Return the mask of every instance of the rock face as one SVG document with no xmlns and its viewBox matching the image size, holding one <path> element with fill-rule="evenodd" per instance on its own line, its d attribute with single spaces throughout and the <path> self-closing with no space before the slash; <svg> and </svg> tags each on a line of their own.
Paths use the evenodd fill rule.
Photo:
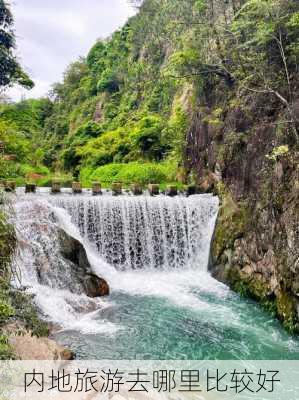
<svg viewBox="0 0 299 400">
<path fill-rule="evenodd" d="M 8 336 L 9 345 L 12 347 L 14 356 L 19 360 L 75 360 L 75 354 L 70 350 L 57 344 L 56 342 L 46 337 L 38 337 L 34 335 L 32 331 L 27 329 L 22 321 L 17 320 L 12 323 L 5 325 L 2 330 L 4 334 Z"/>
<path fill-rule="evenodd" d="M 236 291 L 252 297 L 260 302 L 283 321 L 285 327 L 292 332 L 299 331 L 298 316 L 299 292 L 299 158 L 296 149 L 294 131 L 283 125 L 278 129 L 279 122 L 287 118 L 286 112 L 277 100 L 263 96 L 256 98 L 248 97 L 246 106 L 234 105 L 234 100 L 229 104 L 220 101 L 225 98 L 225 92 L 206 102 L 210 107 L 200 107 L 193 115 L 185 158 L 187 171 L 195 171 L 197 175 L 197 184 L 202 192 L 210 191 L 218 194 L 221 200 L 221 207 L 214 236 L 210 269 L 216 278 L 227 283 Z M 299 132 L 299 111 L 296 128 Z"/>
<path fill-rule="evenodd" d="M 79 241 L 74 238 L 70 236 L 64 231 L 60 229 L 59 232 L 59 242 L 61 254 L 65 259 L 71 262 L 71 271 L 72 279 L 78 282 L 79 285 L 83 288 L 85 293 L 90 297 L 97 297 L 109 295 L 109 288 L 108 284 L 104 279 L 97 276 L 92 273 L 91 267 L 89 262 L 87 256 L 86 252 L 83 246 Z"/>
<path fill-rule="evenodd" d="M 58 237 L 60 249 L 61 254 L 64 258 L 73 263 L 79 274 L 83 274 L 91 272 L 91 267 L 89 262 L 87 256 L 86 252 L 83 246 L 79 241 L 74 238 L 70 236 L 63 230 L 59 228 L 59 233 Z"/>
</svg>

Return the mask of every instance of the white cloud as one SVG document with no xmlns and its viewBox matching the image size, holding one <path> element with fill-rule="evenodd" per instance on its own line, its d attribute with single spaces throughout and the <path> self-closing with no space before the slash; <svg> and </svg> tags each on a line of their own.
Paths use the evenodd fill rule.
<svg viewBox="0 0 299 400">
<path fill-rule="evenodd" d="M 97 39 L 106 37 L 125 23 L 129 16 L 133 15 L 134 11 L 127 0 L 25 0 L 14 0 L 12 7 L 15 20 L 15 27 L 17 38 L 17 54 L 24 68 L 35 82 L 35 88 L 31 91 L 25 91 L 19 87 L 9 90 L 8 95 L 14 100 L 18 100 L 22 97 L 38 97 L 46 94 L 53 83 L 62 79 L 62 75 L 68 64 L 75 60 L 80 56 L 85 56 Z"/>
</svg>

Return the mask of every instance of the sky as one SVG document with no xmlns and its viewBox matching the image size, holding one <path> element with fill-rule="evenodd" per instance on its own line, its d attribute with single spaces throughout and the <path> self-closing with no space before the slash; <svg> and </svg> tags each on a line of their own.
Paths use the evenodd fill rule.
<svg viewBox="0 0 299 400">
<path fill-rule="evenodd" d="M 10 0 L 15 21 L 15 28 L 17 44 L 17 55 L 24 69 L 35 83 L 35 88 L 30 91 L 17 87 L 10 89 L 7 93 L 10 98 L 15 101 L 25 98 L 40 97 L 47 94 L 53 83 L 62 80 L 63 73 L 67 66 L 81 56 L 85 56 L 98 38 L 105 38 L 118 28 L 122 26 L 130 16 L 135 13 L 127 0 Z"/>
</svg>

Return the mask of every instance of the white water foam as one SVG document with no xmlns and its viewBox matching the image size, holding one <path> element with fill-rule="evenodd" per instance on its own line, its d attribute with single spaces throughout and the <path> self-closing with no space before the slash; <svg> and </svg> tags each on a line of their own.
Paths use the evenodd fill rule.
<svg viewBox="0 0 299 400">
<path fill-rule="evenodd" d="M 64 210 L 58 210 L 52 206 L 44 199 L 31 200 L 19 199 L 15 204 L 15 221 L 19 246 L 17 257 L 15 261 L 16 269 L 20 271 L 18 275 L 19 279 L 15 279 L 14 285 L 27 288 L 27 292 L 34 294 L 34 300 L 46 320 L 50 321 L 64 329 L 78 330 L 84 333 L 104 333 L 111 334 L 117 331 L 119 327 L 106 321 L 96 321 L 97 312 L 112 305 L 106 300 L 90 298 L 80 291 L 76 294 L 76 285 L 70 290 L 71 276 L 66 273 L 68 266 L 67 260 L 63 259 L 59 251 L 57 228 L 67 228 L 67 233 L 80 240 L 80 235 L 73 224 L 68 224 L 69 219 Z M 40 283 L 41 274 L 44 282 Z"/>
<path fill-rule="evenodd" d="M 78 227 L 81 235 L 102 257 L 106 262 L 112 265 L 118 270 L 126 271 L 131 270 L 158 270 L 187 269 L 191 267 L 206 272 L 208 263 L 211 239 L 218 210 L 218 198 L 208 195 L 198 195 L 187 198 L 183 197 L 170 198 L 163 196 L 158 196 L 153 198 L 145 196 L 138 197 L 124 196 L 115 197 L 111 196 L 105 196 L 94 198 L 83 196 L 58 196 L 51 199 L 52 204 L 66 210 L 69 214 L 73 223 Z"/>
<path fill-rule="evenodd" d="M 94 272 L 108 281 L 112 292 L 123 292 L 133 296 L 153 296 L 163 298 L 181 307 L 216 310 L 216 306 L 199 299 L 194 290 L 203 289 L 220 297 L 225 297 L 228 290 L 225 286 L 217 282 L 206 273 L 210 248 L 210 244 L 218 209 L 218 199 L 211 196 L 195 196 L 188 198 L 179 197 L 174 199 L 161 196 L 153 198 L 143 196 L 138 198 L 126 196 L 116 197 L 109 196 L 93 198 L 61 195 L 44 197 L 20 196 L 15 203 L 15 221 L 17 228 L 19 243 L 19 255 L 16 261 L 21 268 L 21 286 L 27 286 L 29 291 L 35 295 L 35 302 L 48 320 L 57 324 L 63 329 L 79 330 L 83 333 L 113 334 L 120 327 L 114 324 L 97 320 L 97 312 L 105 307 L 114 307 L 108 301 L 100 299 L 92 299 L 70 287 L 71 275 L 66 273 L 69 267 L 59 253 L 58 238 L 58 229 L 62 229 L 70 236 L 81 242 L 84 246 L 91 266 Z"/>
</svg>

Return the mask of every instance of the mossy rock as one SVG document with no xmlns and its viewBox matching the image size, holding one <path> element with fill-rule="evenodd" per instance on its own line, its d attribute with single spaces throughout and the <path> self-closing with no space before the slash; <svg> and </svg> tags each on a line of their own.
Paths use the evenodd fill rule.
<svg viewBox="0 0 299 400">
<path fill-rule="evenodd" d="M 243 277 L 237 268 L 232 267 L 226 270 L 225 279 L 232 289 L 241 295 L 241 296 L 250 298 L 259 302 L 263 308 L 267 311 L 274 317 L 278 317 L 287 331 L 291 333 L 299 333 L 299 324 L 296 300 L 292 295 L 284 291 L 280 291 L 276 296 L 269 289 L 267 284 L 259 279 L 255 279 L 254 277 Z"/>
<path fill-rule="evenodd" d="M 299 332 L 299 325 L 297 307 L 296 300 L 293 296 L 286 292 L 280 292 L 277 296 L 276 302 L 277 304 L 277 312 L 279 317 L 283 322 L 285 328 L 292 333 Z"/>
<path fill-rule="evenodd" d="M 249 214 L 247 207 L 245 203 L 236 203 L 229 192 L 225 190 L 218 189 L 218 195 L 220 196 L 221 204 L 217 221 L 212 250 L 215 260 L 219 261 L 225 249 L 229 249 L 233 248 L 235 240 L 243 236 L 246 230 L 249 218 L 248 214 Z"/>
</svg>

